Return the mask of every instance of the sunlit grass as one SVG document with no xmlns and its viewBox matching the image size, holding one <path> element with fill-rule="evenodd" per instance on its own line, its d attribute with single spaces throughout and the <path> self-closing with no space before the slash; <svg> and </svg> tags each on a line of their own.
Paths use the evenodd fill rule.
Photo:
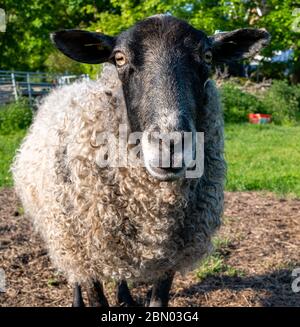
<svg viewBox="0 0 300 327">
<path fill-rule="evenodd" d="M 241 125 L 230 125 L 226 126 L 226 157 L 228 164 L 228 173 L 226 186 L 227 190 L 233 191 L 262 190 L 271 191 L 281 195 L 290 195 L 300 197 L 300 126 L 288 127 L 269 125 L 256 125 L 245 124 Z"/>
<path fill-rule="evenodd" d="M 12 184 L 13 184 L 11 175 L 9 171 L 10 166 L 15 155 L 17 149 L 26 132 L 24 131 L 19 131 L 19 132 L 9 135 L 1 135 L 0 133 L 0 187 L 8 186 L 12 186 Z"/>
<path fill-rule="evenodd" d="M 226 264 L 226 257 L 229 252 L 229 249 L 231 242 L 229 239 L 216 237 L 213 240 L 214 249 L 213 253 L 202 261 L 200 267 L 196 271 L 197 277 L 202 281 L 210 277 L 222 276 L 233 277 L 243 276 L 243 272 L 230 265 Z"/>
<path fill-rule="evenodd" d="M 225 153 L 228 166 L 228 172 L 226 185 L 226 189 L 230 191 L 264 190 L 274 192 L 281 195 L 291 195 L 300 197 L 300 126 L 292 127 L 286 127 L 270 125 L 265 125 L 259 126 L 247 124 L 232 124 L 226 126 L 226 149 Z M 0 135 L 0 186 L 12 186 L 12 180 L 9 170 L 10 165 L 21 140 L 25 136 L 25 131 L 21 131 L 11 135 Z"/>
</svg>

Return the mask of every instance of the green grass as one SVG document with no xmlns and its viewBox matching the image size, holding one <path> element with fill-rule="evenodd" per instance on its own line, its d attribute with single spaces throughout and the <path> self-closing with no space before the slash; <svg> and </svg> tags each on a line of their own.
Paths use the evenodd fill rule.
<svg viewBox="0 0 300 327">
<path fill-rule="evenodd" d="M 12 180 L 11 175 L 9 172 L 9 168 L 11 164 L 13 158 L 20 143 L 26 132 L 24 131 L 20 131 L 16 133 L 9 135 L 1 135 L 0 133 L 0 187 L 11 186 L 12 184 Z"/>
<path fill-rule="evenodd" d="M 253 125 L 247 124 L 237 125 L 233 124 L 226 127 L 226 159 L 228 163 L 227 190 L 234 191 L 259 190 L 264 190 L 274 192 L 280 195 L 288 195 L 300 197 L 300 126 L 287 127 L 270 125 Z"/>
<path fill-rule="evenodd" d="M 221 276 L 219 275 L 230 277 L 239 277 L 243 275 L 243 272 L 238 270 L 231 266 L 226 263 L 226 256 L 230 253 L 230 249 L 231 241 L 228 239 L 223 239 L 217 237 L 213 239 L 214 251 L 213 253 L 202 261 L 200 266 L 196 272 L 198 278 L 202 281 L 210 277 Z"/>
<path fill-rule="evenodd" d="M 230 124 L 226 126 L 226 157 L 228 164 L 228 173 L 226 186 L 227 190 L 234 191 L 259 190 L 264 190 L 274 192 L 281 195 L 291 195 L 300 198 L 300 126 L 287 127 L 271 125 Z M 0 187 L 12 185 L 12 180 L 8 170 L 17 148 L 26 131 L 20 131 L 11 135 L 0 135 Z"/>
</svg>

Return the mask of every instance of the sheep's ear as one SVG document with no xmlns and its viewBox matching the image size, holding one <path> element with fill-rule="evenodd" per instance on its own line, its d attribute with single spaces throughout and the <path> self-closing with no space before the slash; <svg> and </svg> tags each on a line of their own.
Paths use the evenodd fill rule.
<svg viewBox="0 0 300 327">
<path fill-rule="evenodd" d="M 51 34 L 51 39 L 55 46 L 63 53 L 70 58 L 80 62 L 92 64 L 96 64 L 108 61 L 115 43 L 115 38 L 99 33 L 80 30 L 62 30 Z"/>
<path fill-rule="evenodd" d="M 216 34 L 210 37 L 212 44 L 213 57 L 216 62 L 225 62 L 243 59 L 251 57 L 258 53 L 263 47 L 267 46 L 271 38 L 269 33 L 263 29 L 252 29 L 247 28 L 235 30 L 231 32 L 225 32 Z"/>
</svg>

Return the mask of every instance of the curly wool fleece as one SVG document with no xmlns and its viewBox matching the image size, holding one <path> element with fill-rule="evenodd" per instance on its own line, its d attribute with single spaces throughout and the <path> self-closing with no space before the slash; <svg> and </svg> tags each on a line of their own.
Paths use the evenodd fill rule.
<svg viewBox="0 0 300 327">
<path fill-rule="evenodd" d="M 12 169 L 17 192 L 22 201 L 26 214 L 32 218 L 35 228 L 42 236 L 47 246 L 52 262 L 58 270 L 64 273 L 70 283 L 90 282 L 96 279 L 128 279 L 136 281 L 151 281 L 161 276 L 169 269 L 183 272 L 193 268 L 197 263 L 210 249 L 210 237 L 219 225 L 223 209 L 223 185 L 225 174 L 223 120 L 217 91 L 213 81 L 209 81 L 206 86 L 207 102 L 203 109 L 200 130 L 205 132 L 205 151 L 204 174 L 200 179 L 182 179 L 171 182 L 161 182 L 151 177 L 144 168 L 101 168 L 95 163 L 102 148 L 94 145 L 96 134 L 102 131 L 109 131 L 117 135 L 120 122 L 126 122 L 126 110 L 121 85 L 114 67 L 107 64 L 100 79 L 96 81 L 84 81 L 56 89 L 46 98 L 40 107 L 34 122 L 17 155 Z"/>
</svg>

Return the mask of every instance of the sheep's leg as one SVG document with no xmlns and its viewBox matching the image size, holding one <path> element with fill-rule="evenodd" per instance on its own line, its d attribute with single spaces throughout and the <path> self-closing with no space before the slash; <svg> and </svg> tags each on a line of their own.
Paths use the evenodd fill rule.
<svg viewBox="0 0 300 327">
<path fill-rule="evenodd" d="M 81 287 L 78 283 L 75 283 L 73 291 L 73 300 L 72 307 L 84 307 L 85 305 L 83 301 Z"/>
<path fill-rule="evenodd" d="M 117 298 L 117 302 L 120 306 L 124 306 L 128 307 L 135 306 L 136 304 L 132 297 L 126 281 L 124 280 L 122 280 L 118 283 L 117 288 L 116 296 Z"/>
<path fill-rule="evenodd" d="M 94 307 L 108 307 L 109 305 L 107 300 L 104 294 L 103 288 L 102 284 L 98 281 L 94 281 L 91 286 L 87 288 L 87 291 L 89 306 Z"/>
<path fill-rule="evenodd" d="M 167 307 L 168 305 L 169 298 L 169 294 L 172 284 L 175 273 L 176 272 L 170 271 L 166 273 L 166 275 L 157 280 L 152 287 L 151 296 L 149 307 Z"/>
</svg>

